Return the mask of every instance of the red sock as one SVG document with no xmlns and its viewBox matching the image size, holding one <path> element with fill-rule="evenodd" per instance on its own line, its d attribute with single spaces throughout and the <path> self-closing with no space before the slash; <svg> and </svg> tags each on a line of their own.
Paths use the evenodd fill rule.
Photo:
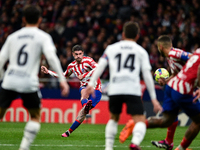
<svg viewBox="0 0 200 150">
<path fill-rule="evenodd" d="M 146 128 L 148 128 L 148 124 L 149 126 L 148 121 L 146 118 L 145 125 L 146 123 Z"/>
<path fill-rule="evenodd" d="M 173 143 L 173 140 L 176 128 L 178 124 L 178 121 L 175 122 L 174 121 L 172 125 L 168 127 L 167 132 L 167 136 L 165 140 L 166 140 L 168 144 L 169 144 Z"/>
<path fill-rule="evenodd" d="M 190 141 L 188 140 L 184 137 L 181 143 L 181 145 L 185 150 L 188 146 L 189 148 L 189 144 L 190 145 L 192 141 Z"/>
</svg>

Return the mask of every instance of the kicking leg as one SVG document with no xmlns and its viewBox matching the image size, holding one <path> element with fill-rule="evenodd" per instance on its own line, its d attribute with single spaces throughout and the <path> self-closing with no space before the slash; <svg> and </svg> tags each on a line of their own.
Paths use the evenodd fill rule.
<svg viewBox="0 0 200 150">
<path fill-rule="evenodd" d="M 85 111 L 85 107 L 83 107 L 80 111 L 76 119 L 71 126 L 66 132 L 61 135 L 63 137 L 68 137 L 75 129 L 79 127 L 79 126 L 84 120 L 86 116 Z"/>
</svg>

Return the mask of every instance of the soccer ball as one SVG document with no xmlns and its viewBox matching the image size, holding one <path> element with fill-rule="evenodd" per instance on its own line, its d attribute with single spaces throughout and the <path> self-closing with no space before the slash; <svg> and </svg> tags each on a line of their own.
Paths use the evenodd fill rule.
<svg viewBox="0 0 200 150">
<path fill-rule="evenodd" d="M 157 83 L 159 78 L 163 78 L 167 79 L 169 76 L 169 72 L 164 68 L 159 68 L 155 71 L 154 75 L 155 81 L 156 79 Z"/>
</svg>

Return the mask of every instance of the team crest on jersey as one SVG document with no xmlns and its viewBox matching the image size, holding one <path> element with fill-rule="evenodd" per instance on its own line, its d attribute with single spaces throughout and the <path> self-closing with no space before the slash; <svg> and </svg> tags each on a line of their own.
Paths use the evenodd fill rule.
<svg viewBox="0 0 200 150">
<path fill-rule="evenodd" d="M 86 73 L 86 71 L 83 67 L 82 72 L 85 73 Z"/>
</svg>

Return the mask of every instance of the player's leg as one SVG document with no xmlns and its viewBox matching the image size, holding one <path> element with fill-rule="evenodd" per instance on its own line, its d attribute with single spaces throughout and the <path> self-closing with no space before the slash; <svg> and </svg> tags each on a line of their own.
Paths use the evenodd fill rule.
<svg viewBox="0 0 200 150">
<path fill-rule="evenodd" d="M 179 101 L 180 104 L 183 109 L 183 110 L 191 119 L 193 121 L 188 128 L 184 136 L 182 141 L 178 147 L 177 146 L 176 150 L 183 150 L 187 149 L 199 132 L 200 130 L 200 102 L 194 103 L 191 101 L 195 98 L 191 95 L 183 95 L 181 101 Z"/>
<path fill-rule="evenodd" d="M 123 100 L 121 95 L 116 95 L 118 96 L 114 95 L 116 96 L 109 96 L 109 104 L 110 118 L 106 125 L 105 132 L 105 150 L 113 150 L 113 148 L 115 137 L 117 133 L 118 126 L 119 114 L 121 113 Z"/>
<path fill-rule="evenodd" d="M 30 121 L 27 122 L 24 129 L 24 133 L 20 146 L 20 150 L 24 150 L 29 149 L 29 148 L 31 144 L 34 140 L 36 136 L 40 129 L 40 122 L 39 124 L 40 115 L 41 97 L 41 96 L 40 92 L 35 92 L 33 93 L 21 94 L 21 99 L 22 97 L 24 107 L 28 109 L 29 112 L 31 117 Z"/>
<path fill-rule="evenodd" d="M 79 90 L 81 94 L 81 101 L 82 107 L 84 107 L 85 114 L 88 114 L 90 109 L 91 109 L 92 103 L 92 102 L 89 98 L 90 95 L 86 92 L 85 87 L 84 85 L 82 88 L 81 86 Z"/>
<path fill-rule="evenodd" d="M 146 126 L 145 122 L 146 118 L 144 114 L 144 109 L 142 101 L 140 96 L 126 95 L 125 98 L 126 103 L 127 107 L 127 113 L 132 115 L 132 118 L 135 124 L 133 129 L 132 132 L 132 137 L 130 147 L 130 149 L 140 149 L 139 146 L 142 141 L 143 140 L 146 133 Z"/>
<path fill-rule="evenodd" d="M 82 89 L 81 91 L 81 95 L 87 95 L 85 96 L 81 96 L 82 100 L 81 102 L 83 106 L 83 107 L 80 111 L 76 119 L 68 130 L 62 134 L 62 137 L 69 137 L 72 132 L 79 127 L 79 126 L 84 120 L 90 109 L 94 108 L 99 101 L 100 101 L 101 97 L 101 92 L 97 90 L 95 90 L 96 97 L 94 98 L 90 97 L 92 96 L 86 96 L 89 94 L 85 93 L 85 89 Z M 84 100 L 88 101 L 84 103 L 83 102 Z M 88 98 L 89 100 L 89 101 L 87 100 Z M 86 109 L 87 107 L 87 111 Z"/>
<path fill-rule="evenodd" d="M 2 119 L 7 109 L 11 104 L 12 101 L 17 97 L 18 93 L 13 91 L 2 89 L 4 88 L 1 88 L 0 93 L 0 119 Z"/>
<path fill-rule="evenodd" d="M 172 89 L 166 85 L 164 93 L 163 111 L 163 116 L 158 118 L 157 117 L 153 117 L 147 120 L 147 128 L 149 128 L 162 127 L 160 128 L 168 127 L 167 134 L 167 138 L 166 136 L 165 140 L 157 141 L 152 141 L 152 144 L 156 146 L 156 147 L 163 148 L 169 150 L 171 150 L 173 147 L 173 140 L 176 128 L 178 124 L 177 115 L 178 115 L 179 107 L 174 101 L 171 96 L 171 93 Z"/>
<path fill-rule="evenodd" d="M 151 143 L 157 147 L 162 148 L 169 150 L 172 150 L 173 148 L 173 139 L 176 127 L 177 127 L 178 121 L 174 122 L 174 118 L 178 117 L 177 116 L 176 113 L 164 112 L 163 111 L 163 116 L 158 118 L 159 117 L 151 117 L 146 121 L 147 127 L 148 128 L 156 128 L 158 127 L 163 128 L 168 127 L 167 134 L 167 136 L 165 140 L 157 141 L 151 141 Z M 169 132 L 172 131 L 172 133 Z"/>
</svg>

